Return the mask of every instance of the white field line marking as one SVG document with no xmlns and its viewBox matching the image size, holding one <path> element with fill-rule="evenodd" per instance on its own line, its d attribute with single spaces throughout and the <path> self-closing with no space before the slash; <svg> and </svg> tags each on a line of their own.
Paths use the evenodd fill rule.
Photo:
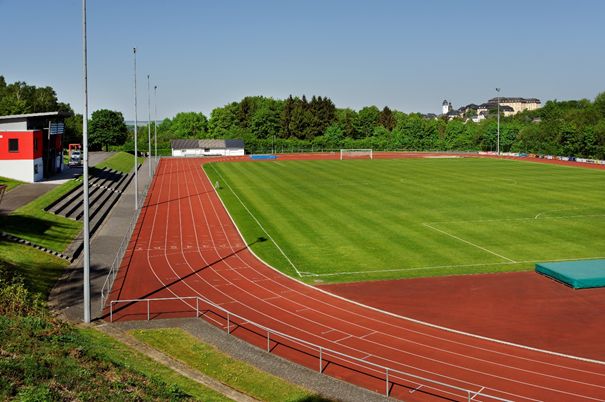
<svg viewBox="0 0 605 402">
<path fill-rule="evenodd" d="M 526 217 L 522 218 L 513 218 L 491 219 L 462 220 L 446 221 L 438 221 L 430 222 L 427 224 L 436 224 L 459 223 L 464 223 L 487 222 L 499 222 L 514 221 L 535 220 L 535 217 Z M 559 216 L 545 217 L 541 219 L 544 220 L 550 219 L 552 220 L 561 219 L 577 218 L 594 217 L 605 217 L 605 214 L 580 214 L 576 215 Z M 543 212 L 548 212 L 547 210 Z M 554 212 L 553 210 L 549 212 Z"/>
<path fill-rule="evenodd" d="M 214 164 L 210 164 L 215 172 L 227 186 L 240 203 L 249 214 L 263 231 L 274 244 L 280 252 L 288 262 L 293 268 L 299 277 L 303 277 L 301 273 L 290 259 L 263 226 L 255 216 L 248 208 L 243 202 L 240 198 L 235 192 L 230 185 L 224 178 L 221 173 L 216 170 Z"/>
<path fill-rule="evenodd" d="M 557 212 L 569 210 L 576 210 L 580 208 L 564 208 L 566 209 L 548 210 L 544 211 L 537 214 L 534 218 L 534 219 L 538 219 L 540 216 L 540 215 L 551 212 Z"/>
<path fill-rule="evenodd" d="M 406 271 L 427 270 L 433 269 L 448 268 L 479 267 L 480 266 L 507 265 L 536 263 L 541 262 L 558 262 L 582 260 L 605 259 L 605 256 L 597 256 L 593 257 L 583 257 L 577 258 L 555 259 L 527 260 L 522 261 L 510 262 L 484 263 L 470 264 L 448 265 L 430 266 L 406 268 L 401 268 L 381 270 L 359 271 L 349 271 L 330 273 L 314 274 L 313 276 L 319 277 L 328 276 L 334 276 L 358 274 L 371 273 L 382 273 Z"/>
<path fill-rule="evenodd" d="M 506 260 L 512 263 L 516 263 L 516 261 L 483 247 L 464 239 L 459 237 L 440 229 L 434 227 L 429 224 L 425 223 L 423 223 L 423 225 L 448 236 L 470 245 L 487 252 L 498 257 Z"/>
</svg>

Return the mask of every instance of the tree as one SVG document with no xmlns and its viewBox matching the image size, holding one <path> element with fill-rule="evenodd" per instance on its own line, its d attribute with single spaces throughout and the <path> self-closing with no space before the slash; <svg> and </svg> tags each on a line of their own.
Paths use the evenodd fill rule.
<svg viewBox="0 0 605 402">
<path fill-rule="evenodd" d="M 211 112 L 210 119 L 208 123 L 208 128 L 211 138 L 223 138 L 229 136 L 229 133 L 235 130 L 238 126 L 238 117 L 237 117 L 239 106 L 237 102 L 233 102 L 223 107 L 216 108 Z"/>
<path fill-rule="evenodd" d="M 394 128 L 396 123 L 395 118 L 391 110 L 388 106 L 385 106 L 381 112 L 380 113 L 379 120 L 379 124 L 383 127 L 390 131 Z"/>
<path fill-rule="evenodd" d="M 120 145 L 124 144 L 127 138 L 128 130 L 125 124 L 123 116 L 121 112 L 113 111 L 105 109 L 101 109 L 92 113 L 92 114 L 89 126 L 89 147 L 94 150 L 102 149 L 103 145 L 107 151 L 109 146 L 110 145 Z"/>
<path fill-rule="evenodd" d="M 176 138 L 203 138 L 207 136 L 208 126 L 208 120 L 202 113 L 190 112 L 180 112 L 172 119 L 171 128 Z"/>
<path fill-rule="evenodd" d="M 353 123 L 356 130 L 360 133 L 362 137 L 368 137 L 372 135 L 374 127 L 377 125 L 379 119 L 380 113 L 379 109 L 375 106 L 369 106 L 361 109 L 357 115 L 357 119 Z"/>
</svg>

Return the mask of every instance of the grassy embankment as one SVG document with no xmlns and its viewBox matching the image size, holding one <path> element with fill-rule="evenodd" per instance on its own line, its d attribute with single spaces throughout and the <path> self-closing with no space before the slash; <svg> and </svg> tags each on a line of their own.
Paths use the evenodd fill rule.
<svg viewBox="0 0 605 402">
<path fill-rule="evenodd" d="M 176 359 L 197 370 L 257 399 L 265 401 L 323 401 L 324 399 L 306 390 L 231 357 L 219 351 L 215 348 L 201 342 L 183 330 L 175 328 L 166 329 L 136 330 L 130 332 L 135 338 Z"/>
<path fill-rule="evenodd" d="M 5 185 L 6 187 L 6 191 L 9 191 L 15 187 L 23 183 L 23 182 L 16 180 L 8 178 L 2 177 L 0 175 L 0 185 Z"/>
<path fill-rule="evenodd" d="M 128 173 L 132 171 L 134 163 L 134 155 L 124 152 L 118 152 L 99 164 L 95 165 L 96 168 L 101 169 L 106 167 L 112 169 L 119 171 L 123 173 Z M 138 159 L 138 163 L 142 164 L 146 158 L 140 157 Z"/>
</svg>

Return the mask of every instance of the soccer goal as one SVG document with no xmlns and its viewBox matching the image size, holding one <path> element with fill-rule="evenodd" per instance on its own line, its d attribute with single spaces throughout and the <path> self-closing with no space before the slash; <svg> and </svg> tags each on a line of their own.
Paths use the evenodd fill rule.
<svg viewBox="0 0 605 402">
<path fill-rule="evenodd" d="M 355 159 L 366 158 L 373 159 L 373 154 L 372 149 L 340 149 L 340 160 L 347 159 Z"/>
</svg>

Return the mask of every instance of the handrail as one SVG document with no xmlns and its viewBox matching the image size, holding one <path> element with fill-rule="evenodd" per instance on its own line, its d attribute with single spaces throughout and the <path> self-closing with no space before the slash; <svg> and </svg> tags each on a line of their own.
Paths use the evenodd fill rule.
<svg viewBox="0 0 605 402">
<path fill-rule="evenodd" d="M 110 322 L 113 322 L 113 304 L 147 302 L 147 320 L 150 320 L 150 304 L 154 301 L 171 301 L 175 300 L 184 301 L 195 299 L 195 303 L 196 319 L 200 316 L 200 301 L 226 314 L 227 326 L 227 333 L 231 335 L 231 322 L 233 317 L 245 321 L 246 323 L 258 328 L 267 333 L 267 347 L 266 351 L 270 353 L 270 335 L 272 334 L 309 348 L 318 350 L 319 368 L 319 372 L 323 374 L 323 362 L 326 353 L 336 356 L 362 367 L 370 369 L 381 374 L 384 373 L 385 381 L 385 395 L 388 397 L 390 393 L 390 386 L 394 384 L 393 377 L 393 373 L 419 381 L 428 382 L 434 385 L 430 385 L 422 384 L 428 387 L 448 394 L 459 395 L 452 392 L 437 388 L 436 385 L 466 394 L 469 402 L 473 399 L 479 396 L 497 401 L 509 401 L 509 400 L 481 392 L 486 388 L 482 387 L 477 391 L 471 390 L 424 377 L 414 374 L 367 361 L 344 353 L 309 342 L 270 328 L 250 320 L 230 311 L 202 296 L 189 296 L 185 297 L 171 297 L 139 299 L 131 299 L 111 300 L 109 305 L 110 309 Z M 186 304 L 193 308 L 188 302 Z"/>
<path fill-rule="evenodd" d="M 101 297 L 100 312 L 104 309 L 106 303 L 113 286 L 115 280 L 123 257 L 130 241 L 131 236 L 133 232 L 137 222 L 149 188 L 151 184 L 152 180 L 144 186 L 144 187 L 135 212 L 130 221 L 128 228 L 123 237 L 120 244 L 105 280 L 101 290 Z M 152 163 L 152 178 L 158 165 L 157 161 L 153 162 L 150 159 L 148 163 Z"/>
</svg>

